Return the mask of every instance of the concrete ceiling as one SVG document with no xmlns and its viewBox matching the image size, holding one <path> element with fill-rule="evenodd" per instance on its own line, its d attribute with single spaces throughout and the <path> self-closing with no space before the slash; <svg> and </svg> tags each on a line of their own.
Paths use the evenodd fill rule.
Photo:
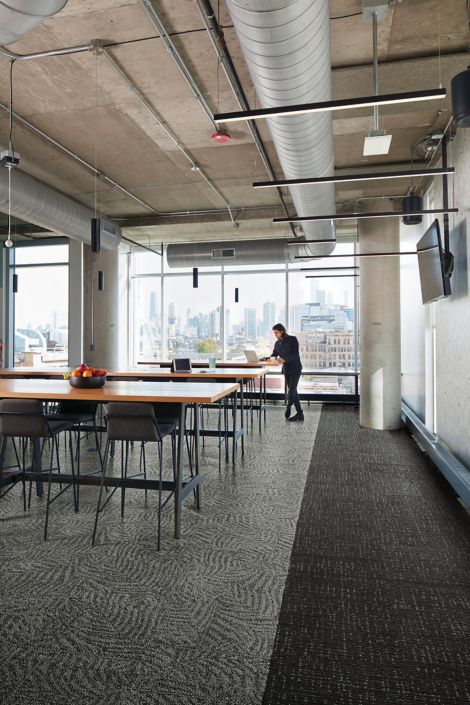
<svg viewBox="0 0 470 705">
<path fill-rule="evenodd" d="M 22 54 L 87 44 L 96 37 L 108 45 L 114 59 L 215 185 L 223 199 L 205 181 L 113 69 L 105 57 L 85 52 L 13 63 L 14 112 L 146 202 L 148 208 L 94 175 L 90 170 L 20 122 L 14 121 L 14 146 L 21 155 L 21 169 L 83 203 L 97 208 L 124 225 L 125 236 L 156 246 L 161 242 L 248 237 L 273 237 L 289 235 L 289 227 L 273 225 L 270 218 L 284 214 L 276 190 L 253 190 L 251 181 L 269 178 L 247 127 L 240 123 L 230 129 L 232 140 L 228 145 L 216 145 L 210 139 L 214 127 L 195 99 L 138 0 L 70 0 L 63 10 L 7 49 Z M 385 93 L 446 86 L 450 95 L 450 79 L 468 65 L 468 20 L 465 0 L 404 0 L 390 4 L 388 18 L 379 24 L 379 91 Z M 335 166 L 339 173 L 391 165 L 403 169 L 410 163 L 410 147 L 432 129 L 443 128 L 451 118 L 449 100 L 382 108 L 380 126 L 394 135 L 388 157 L 363 158 L 363 139 L 372 126 L 372 110 L 352 111 L 333 114 Z M 239 109 L 193 0 L 155 0 L 154 4 L 213 113 Z M 372 94 L 372 27 L 362 19 L 362 0 L 330 0 L 333 99 Z M 339 185 L 336 190 L 338 209 L 351 210 L 355 201 L 363 197 L 406 195 L 410 180 Z M 212 1 L 215 11 L 220 4 L 219 23 L 223 26 L 227 46 L 251 107 L 259 107 L 225 3 Z M 9 100 L 9 59 L 0 55 L 0 103 L 6 106 Z M 259 121 L 258 126 L 275 175 L 283 177 L 266 125 Z M 6 147 L 8 122 L 6 112 L 0 110 L 0 148 Z M 238 227 L 234 228 L 225 203 L 231 204 Z M 417 147 L 414 159 L 425 159 L 425 152 Z M 288 191 L 283 190 L 287 204 L 291 203 Z"/>
</svg>

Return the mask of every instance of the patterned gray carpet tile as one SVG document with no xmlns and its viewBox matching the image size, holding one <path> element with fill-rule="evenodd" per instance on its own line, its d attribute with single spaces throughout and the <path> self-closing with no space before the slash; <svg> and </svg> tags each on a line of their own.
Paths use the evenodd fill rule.
<svg viewBox="0 0 470 705">
<path fill-rule="evenodd" d="M 125 519 L 120 520 L 120 496 L 117 492 L 100 519 L 97 547 L 90 546 L 98 489 L 81 487 L 81 512 L 74 514 L 70 490 L 52 505 L 48 541 L 42 542 L 45 501 L 33 495 L 32 509 L 23 515 L 20 485 L 0 503 L 1 565 L 0 687 L 2 705 L 98 705 L 254 705 L 262 700 L 296 526 L 320 411 L 319 407 L 306 409 L 306 424 L 287 424 L 280 406 L 269 410 L 266 431 L 259 435 L 256 424 L 247 436 L 245 458 L 234 467 L 224 463 L 219 473 L 215 441 L 207 441 L 204 453 L 203 512 L 196 512 L 190 499 L 184 507 L 182 540 L 174 541 L 171 509 L 163 514 L 162 552 L 156 552 L 156 496 L 150 492 L 146 505 L 142 492 L 127 491 Z M 84 452 L 82 472 L 94 468 L 95 454 Z M 119 456 L 113 464 L 119 472 Z"/>
</svg>

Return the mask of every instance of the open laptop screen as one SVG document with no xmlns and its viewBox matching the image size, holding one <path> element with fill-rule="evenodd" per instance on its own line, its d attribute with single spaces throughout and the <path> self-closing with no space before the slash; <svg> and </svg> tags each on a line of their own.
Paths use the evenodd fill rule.
<svg viewBox="0 0 470 705">
<path fill-rule="evenodd" d="M 192 370 L 191 360 L 188 358 L 175 358 L 172 362 L 171 370 L 174 372 L 191 372 Z"/>
</svg>

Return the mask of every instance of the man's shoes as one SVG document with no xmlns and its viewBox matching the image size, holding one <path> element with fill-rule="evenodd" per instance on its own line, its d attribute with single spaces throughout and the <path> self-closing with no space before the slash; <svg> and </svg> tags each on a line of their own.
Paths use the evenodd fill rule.
<svg viewBox="0 0 470 705">
<path fill-rule="evenodd" d="M 304 416 L 303 412 L 299 412 L 289 419 L 290 422 L 300 422 L 304 421 Z"/>
<path fill-rule="evenodd" d="M 290 418 L 291 412 L 291 406 L 288 405 L 286 408 L 285 414 L 285 418 L 288 419 Z"/>
</svg>

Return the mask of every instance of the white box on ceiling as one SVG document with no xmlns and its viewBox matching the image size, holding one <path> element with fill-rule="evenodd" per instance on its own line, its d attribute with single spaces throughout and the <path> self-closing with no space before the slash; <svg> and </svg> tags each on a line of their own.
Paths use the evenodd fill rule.
<svg viewBox="0 0 470 705">
<path fill-rule="evenodd" d="M 363 15 L 363 19 L 367 21 L 371 21 L 374 13 L 377 15 L 377 20 L 381 21 L 385 19 L 388 13 L 389 4 L 388 0 L 363 0 L 363 6 L 362 11 Z"/>
<path fill-rule="evenodd" d="M 381 133 L 383 134 L 371 134 L 365 137 L 363 151 L 363 156 L 371 156 L 388 154 L 390 147 L 392 136 L 391 134 Z"/>
</svg>

